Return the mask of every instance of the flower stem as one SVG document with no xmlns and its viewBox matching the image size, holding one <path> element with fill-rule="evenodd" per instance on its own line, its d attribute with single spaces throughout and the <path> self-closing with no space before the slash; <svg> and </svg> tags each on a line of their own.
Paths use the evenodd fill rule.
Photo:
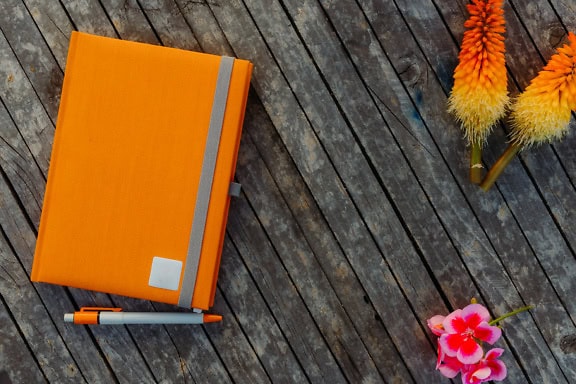
<svg viewBox="0 0 576 384">
<path fill-rule="evenodd" d="M 482 151 L 482 147 L 481 143 L 477 142 L 473 142 L 471 145 L 470 164 L 470 174 L 469 172 L 470 181 L 475 184 L 479 184 L 482 180 L 482 172 L 483 166 L 481 161 Z"/>
<path fill-rule="evenodd" d="M 490 325 L 494 325 L 507 318 L 513 316 L 522 312 L 527 311 L 533 308 L 533 306 L 526 306 L 521 308 L 520 308 L 508 313 L 493 320 L 489 322 Z"/>
<path fill-rule="evenodd" d="M 480 185 L 480 186 L 484 191 L 488 191 L 492 187 L 496 180 L 511 161 L 514 158 L 521 148 L 519 145 L 512 143 L 507 148 L 494 165 L 493 165 Z"/>
</svg>

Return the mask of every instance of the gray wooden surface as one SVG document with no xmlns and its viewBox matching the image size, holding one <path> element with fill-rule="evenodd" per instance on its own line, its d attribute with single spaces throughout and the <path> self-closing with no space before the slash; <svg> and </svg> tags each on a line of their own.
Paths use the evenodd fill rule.
<svg viewBox="0 0 576 384">
<path fill-rule="evenodd" d="M 502 341 L 509 383 L 575 383 L 576 377 L 576 134 L 572 129 L 564 141 L 524 151 L 509 167 L 495 187 L 486 194 L 467 181 L 467 149 L 459 127 L 445 109 L 466 17 L 465 0 L 0 0 L 0 383 L 72 382 L 107 383 L 302 383 L 448 383 L 435 370 L 435 339 L 426 328 L 426 318 L 465 306 L 473 296 L 488 307 L 494 317 L 528 304 L 536 308 L 506 321 Z M 130 311 L 172 310 L 166 305 L 43 284 L 32 284 L 29 279 L 71 30 L 249 59 L 255 64 L 236 176 L 245 189 L 231 207 L 214 311 L 225 316 L 222 323 L 199 326 L 76 326 L 62 323 L 62 314 L 86 305 L 120 306 Z M 556 0 L 506 0 L 507 60 L 511 95 L 524 89 L 569 32 L 576 31 L 576 2 Z M 505 121 L 495 129 L 484 155 L 486 165 L 492 164 L 505 147 L 508 128 Z"/>
</svg>

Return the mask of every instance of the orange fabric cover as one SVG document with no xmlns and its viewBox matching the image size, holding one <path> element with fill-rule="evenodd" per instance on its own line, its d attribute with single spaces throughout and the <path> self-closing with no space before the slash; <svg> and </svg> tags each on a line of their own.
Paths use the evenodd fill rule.
<svg viewBox="0 0 576 384">
<path fill-rule="evenodd" d="M 217 56 L 72 32 L 66 70 L 32 274 L 33 280 L 176 304 L 180 292 L 148 286 L 153 256 L 182 261 L 185 265 L 196 197 L 220 60 Z M 245 60 L 235 60 L 232 73 L 195 289 L 191 307 L 208 309 L 213 303 L 229 203 L 228 188 L 233 178 L 252 65 Z"/>
</svg>

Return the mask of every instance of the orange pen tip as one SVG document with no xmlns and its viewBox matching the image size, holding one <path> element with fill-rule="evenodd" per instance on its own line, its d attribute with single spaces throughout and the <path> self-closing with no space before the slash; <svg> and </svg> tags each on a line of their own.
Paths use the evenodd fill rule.
<svg viewBox="0 0 576 384">
<path fill-rule="evenodd" d="M 218 322 L 222 320 L 222 316 L 221 315 L 209 314 L 204 314 L 203 318 L 203 322 L 205 323 Z"/>
</svg>

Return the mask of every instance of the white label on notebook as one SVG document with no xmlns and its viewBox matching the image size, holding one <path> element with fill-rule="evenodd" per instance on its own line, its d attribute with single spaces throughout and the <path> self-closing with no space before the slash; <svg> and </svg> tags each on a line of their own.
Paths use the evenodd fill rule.
<svg viewBox="0 0 576 384">
<path fill-rule="evenodd" d="M 155 256 L 153 259 L 151 271 L 149 279 L 149 285 L 154 287 L 166 289 L 175 291 L 178 290 L 182 268 L 182 261 L 164 258 Z"/>
</svg>

